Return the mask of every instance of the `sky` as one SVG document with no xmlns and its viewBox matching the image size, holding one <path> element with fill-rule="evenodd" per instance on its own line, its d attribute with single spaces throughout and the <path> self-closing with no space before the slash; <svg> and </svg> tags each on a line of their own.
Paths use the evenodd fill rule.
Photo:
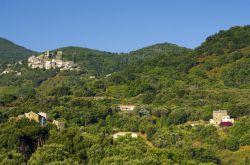
<svg viewBox="0 0 250 165">
<path fill-rule="evenodd" d="M 32 50 L 39 51 L 50 50 L 66 46 L 78 46 L 113 52 L 127 52 L 158 43 L 167 42 L 190 48 L 194 48 L 200 45 L 209 36 L 221 30 L 227 29 L 233 26 L 244 25 L 250 24 L 250 0 L 0 0 L 0 36 Z"/>
</svg>

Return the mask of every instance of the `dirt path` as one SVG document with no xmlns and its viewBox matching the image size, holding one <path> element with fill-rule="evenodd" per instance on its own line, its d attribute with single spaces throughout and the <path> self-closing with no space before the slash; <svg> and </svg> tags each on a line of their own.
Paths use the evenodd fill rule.
<svg viewBox="0 0 250 165">
<path fill-rule="evenodd" d="M 149 147 L 155 148 L 155 147 L 152 143 L 152 142 L 147 140 L 147 135 L 146 134 L 138 133 L 138 137 L 139 135 Z"/>
</svg>

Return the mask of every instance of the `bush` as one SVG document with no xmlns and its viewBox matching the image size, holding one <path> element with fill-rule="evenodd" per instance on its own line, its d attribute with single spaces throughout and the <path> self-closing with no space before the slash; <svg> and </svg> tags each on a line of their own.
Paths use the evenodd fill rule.
<svg viewBox="0 0 250 165">
<path fill-rule="evenodd" d="M 237 151 L 239 148 L 239 142 L 237 138 L 235 137 L 231 137 L 227 139 L 226 144 L 226 148 L 233 151 Z"/>
<path fill-rule="evenodd" d="M 17 98 L 15 95 L 11 94 L 5 94 L 0 98 L 0 102 L 4 103 L 2 104 L 7 104 L 12 102 L 16 100 Z"/>
<path fill-rule="evenodd" d="M 49 93 L 50 96 L 56 96 L 60 97 L 65 95 L 69 95 L 73 93 L 71 92 L 69 87 L 63 86 L 61 87 L 57 87 L 51 90 Z"/>
<path fill-rule="evenodd" d="M 169 115 L 167 120 L 167 124 L 171 125 L 172 124 L 178 124 L 185 123 L 187 121 L 188 115 L 185 111 L 181 110 L 172 110 L 172 111 Z"/>
<path fill-rule="evenodd" d="M 243 135 L 241 136 L 240 141 L 240 145 L 243 146 L 250 145 L 250 131 L 247 132 Z"/>
</svg>

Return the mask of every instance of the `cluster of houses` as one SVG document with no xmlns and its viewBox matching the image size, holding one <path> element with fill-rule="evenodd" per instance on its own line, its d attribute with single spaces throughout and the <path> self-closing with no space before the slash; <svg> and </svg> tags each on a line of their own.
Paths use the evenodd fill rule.
<svg viewBox="0 0 250 165">
<path fill-rule="evenodd" d="M 14 73 L 18 76 L 21 76 L 22 75 L 21 72 L 17 71 L 15 71 L 11 68 L 7 68 L 1 73 L 0 74 L 1 75 L 6 75 L 4 74 Z"/>
<path fill-rule="evenodd" d="M 77 64 L 76 64 L 72 61 L 63 61 L 62 58 L 62 51 L 57 51 L 55 54 L 51 52 L 47 51 L 45 53 L 38 56 L 36 56 L 32 55 L 32 56 L 28 58 L 28 66 L 33 69 L 38 68 L 43 69 L 51 69 L 60 68 L 60 70 L 78 70 Z"/>
<path fill-rule="evenodd" d="M 25 118 L 29 118 L 27 119 L 33 120 L 38 123 L 40 123 L 43 127 L 47 122 L 51 122 L 51 121 L 48 116 L 47 113 L 43 112 L 36 113 L 32 111 L 31 111 L 27 113 L 25 113 L 22 115 L 18 115 L 18 119 Z M 65 122 L 56 120 L 53 120 L 52 123 L 57 126 L 58 129 L 60 130 L 65 128 Z"/>
<path fill-rule="evenodd" d="M 17 76 L 21 76 L 21 72 L 19 71 L 15 71 L 13 68 L 14 65 L 16 66 L 17 65 L 22 65 L 23 64 L 22 61 L 19 61 L 15 63 L 15 64 L 7 64 L 7 68 L 3 71 L 0 73 L 0 75 L 3 75 L 11 73 L 13 74 L 13 73 L 17 75 Z"/>
<path fill-rule="evenodd" d="M 232 126 L 234 122 L 234 119 L 230 117 L 227 113 L 227 110 L 215 110 L 217 111 L 213 111 L 213 119 L 210 119 L 208 123 L 217 127 L 221 126 L 222 127 L 228 126 Z M 52 122 L 51 121 L 46 113 L 43 112 L 35 113 L 31 111 L 18 116 L 19 119 L 24 117 L 35 121 L 43 126 L 44 125 L 48 122 Z M 134 132 L 117 132 L 111 135 L 115 141 L 118 137 L 129 136 L 133 138 L 138 138 L 138 133 Z M 133 105 L 120 105 L 118 107 L 121 112 L 132 112 L 135 108 L 135 106 Z M 59 130 L 64 129 L 65 127 L 65 122 L 56 120 L 53 120 L 52 123 L 56 125 Z"/>
</svg>

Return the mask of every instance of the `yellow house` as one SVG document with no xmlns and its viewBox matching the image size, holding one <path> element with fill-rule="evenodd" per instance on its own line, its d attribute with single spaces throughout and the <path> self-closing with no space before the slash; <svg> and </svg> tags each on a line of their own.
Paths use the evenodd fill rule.
<svg viewBox="0 0 250 165">
<path fill-rule="evenodd" d="M 24 114 L 24 116 L 31 120 L 33 120 L 39 123 L 40 121 L 40 116 L 32 111 L 29 112 Z"/>
</svg>

